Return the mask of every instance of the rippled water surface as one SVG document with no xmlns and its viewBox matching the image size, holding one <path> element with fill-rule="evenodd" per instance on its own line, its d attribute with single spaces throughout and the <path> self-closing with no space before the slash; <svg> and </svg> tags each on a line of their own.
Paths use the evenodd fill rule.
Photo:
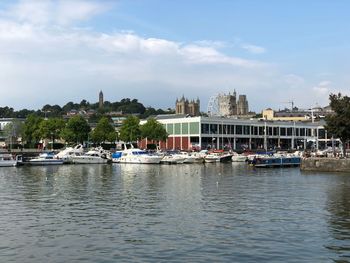
<svg viewBox="0 0 350 263">
<path fill-rule="evenodd" d="M 303 173 L 297 168 L 255 170 L 244 165 L 231 164 L 181 165 L 78 165 L 47 167 L 0 168 L 0 262 L 7 262 L 287 262 L 350 262 L 350 175 L 338 174 Z"/>
</svg>

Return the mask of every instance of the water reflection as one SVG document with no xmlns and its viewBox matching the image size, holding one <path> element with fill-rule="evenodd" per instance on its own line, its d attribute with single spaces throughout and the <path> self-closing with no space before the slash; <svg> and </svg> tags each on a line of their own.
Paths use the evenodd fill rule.
<svg viewBox="0 0 350 263">
<path fill-rule="evenodd" d="M 350 262 L 350 179 L 348 175 L 338 175 L 333 178 L 333 182 L 329 182 L 328 198 L 327 205 L 327 209 L 330 213 L 329 218 L 329 229 L 334 239 L 329 240 L 329 244 L 327 244 L 327 248 L 335 252 L 335 254 L 338 256 L 333 258 L 335 262 Z M 338 183 L 334 183 L 335 180 Z"/>
<path fill-rule="evenodd" d="M 48 167 L 25 167 L 0 169 L 0 247 L 1 261 L 8 262 L 133 262 L 138 261 L 157 262 L 161 261 L 206 262 L 303 262 L 346 261 L 349 256 L 350 214 L 350 179 L 345 176 L 310 174 L 301 174 L 299 169 L 253 169 L 243 164 L 226 164 L 174 165 L 79 165 Z"/>
</svg>

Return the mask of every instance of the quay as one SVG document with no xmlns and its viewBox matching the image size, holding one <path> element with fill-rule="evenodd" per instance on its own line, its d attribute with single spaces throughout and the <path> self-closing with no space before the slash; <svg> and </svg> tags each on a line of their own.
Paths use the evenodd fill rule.
<svg viewBox="0 0 350 263">
<path fill-rule="evenodd" d="M 301 162 L 300 169 L 303 171 L 310 171 L 329 172 L 350 172 L 350 159 L 342 158 L 344 159 L 334 158 L 323 158 L 311 157 L 309 158 L 303 158 Z"/>
</svg>

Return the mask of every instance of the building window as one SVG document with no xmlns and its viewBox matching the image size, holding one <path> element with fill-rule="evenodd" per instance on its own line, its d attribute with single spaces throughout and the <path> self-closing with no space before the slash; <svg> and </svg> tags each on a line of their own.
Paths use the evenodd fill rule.
<svg viewBox="0 0 350 263">
<path fill-rule="evenodd" d="M 182 123 L 182 134 L 188 134 L 189 130 L 189 126 L 188 128 L 189 124 L 187 123 Z"/>
<path fill-rule="evenodd" d="M 204 134 L 209 134 L 209 124 L 201 124 L 201 133 Z M 192 131 L 191 129 L 191 133 L 192 135 Z"/>
<path fill-rule="evenodd" d="M 217 134 L 218 132 L 218 125 L 216 124 L 210 124 L 210 134 Z"/>
<path fill-rule="evenodd" d="M 280 129 L 280 135 L 282 136 L 286 136 L 286 128 L 282 127 Z"/>
<path fill-rule="evenodd" d="M 318 138 L 321 139 L 325 139 L 325 129 L 319 129 L 318 132 Z"/>
<path fill-rule="evenodd" d="M 243 134 L 242 127 L 242 125 L 237 125 L 236 128 L 236 134 Z"/>
<path fill-rule="evenodd" d="M 199 122 L 194 122 L 189 124 L 190 134 L 198 134 L 200 133 L 199 126 Z"/>
<path fill-rule="evenodd" d="M 235 126 L 233 125 L 229 125 L 230 127 L 230 134 L 235 134 Z"/>
<path fill-rule="evenodd" d="M 250 135 L 250 126 L 243 126 L 243 134 L 246 135 Z"/>
</svg>

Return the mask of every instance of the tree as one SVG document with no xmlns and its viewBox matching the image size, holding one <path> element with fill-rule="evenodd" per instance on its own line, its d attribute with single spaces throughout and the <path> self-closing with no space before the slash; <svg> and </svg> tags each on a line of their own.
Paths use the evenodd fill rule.
<svg viewBox="0 0 350 263">
<path fill-rule="evenodd" d="M 150 140 L 160 141 L 164 141 L 167 139 L 168 135 L 166 131 L 166 130 L 161 123 L 160 123 L 155 119 L 153 118 L 149 118 L 146 123 L 140 127 L 142 138 L 146 138 Z"/>
<path fill-rule="evenodd" d="M 6 124 L 4 128 L 3 127 L 3 132 L 7 139 L 7 144 L 14 144 L 22 134 L 24 124 L 21 122 L 17 120 L 15 120 L 10 123 Z"/>
<path fill-rule="evenodd" d="M 65 126 L 65 122 L 63 119 L 59 118 L 52 118 L 43 121 L 40 123 L 39 128 L 40 134 L 42 138 L 51 139 L 52 139 L 52 143 L 54 144 L 56 138 L 59 138 L 61 133 L 63 130 Z"/>
<path fill-rule="evenodd" d="M 72 143 L 82 143 L 88 139 L 89 133 L 91 129 L 89 125 L 85 119 L 83 117 L 79 116 L 73 116 L 67 123 L 61 134 L 62 138 L 64 138 L 67 142 Z"/>
<path fill-rule="evenodd" d="M 91 138 L 93 142 L 97 143 L 106 142 L 104 141 L 113 142 L 116 140 L 116 133 L 114 128 L 112 124 L 111 125 L 107 117 L 102 117 L 97 124 L 96 128 L 91 132 Z"/>
<path fill-rule="evenodd" d="M 141 136 L 140 126 L 139 123 L 140 121 L 138 117 L 134 116 L 130 116 L 126 119 L 124 120 L 120 129 L 120 139 L 124 141 L 125 142 L 132 142 L 138 140 Z"/>
<path fill-rule="evenodd" d="M 35 143 L 39 141 L 41 136 L 40 135 L 39 127 L 41 122 L 43 121 L 43 118 L 40 117 L 34 114 L 29 114 L 24 124 L 23 129 L 23 139 L 32 147 L 33 147 Z"/>
<path fill-rule="evenodd" d="M 339 92 L 339 94 L 330 94 L 329 98 L 331 107 L 334 112 L 335 113 L 326 117 L 326 123 L 325 128 L 329 134 L 336 138 L 340 139 L 343 145 L 343 155 L 346 156 L 346 149 L 345 145 L 349 142 L 350 138 L 350 97 L 346 96 L 342 96 Z"/>
</svg>

